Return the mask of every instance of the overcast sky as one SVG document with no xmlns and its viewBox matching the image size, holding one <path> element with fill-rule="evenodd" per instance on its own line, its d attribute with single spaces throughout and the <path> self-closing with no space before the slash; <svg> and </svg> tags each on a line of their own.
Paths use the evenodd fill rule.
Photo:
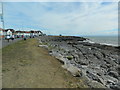
<svg viewBox="0 0 120 90">
<path fill-rule="evenodd" d="M 8 28 L 12 28 L 17 30 L 21 29 L 19 30 L 25 29 L 23 30 L 35 29 L 40 30 L 47 34 L 55 34 L 60 35 L 58 34 L 67 35 L 117 35 L 118 33 L 118 3 L 116 2 L 33 2 L 35 3 L 29 2 L 6 2 L 8 3 L 4 3 L 4 13 L 5 27 Z"/>
</svg>

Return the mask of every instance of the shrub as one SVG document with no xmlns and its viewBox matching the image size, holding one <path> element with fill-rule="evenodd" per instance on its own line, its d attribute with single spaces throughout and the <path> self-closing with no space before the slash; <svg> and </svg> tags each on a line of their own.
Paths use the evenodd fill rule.
<svg viewBox="0 0 120 90">
<path fill-rule="evenodd" d="M 69 60 L 72 60 L 74 58 L 71 56 L 67 56 L 68 61 Z"/>
</svg>

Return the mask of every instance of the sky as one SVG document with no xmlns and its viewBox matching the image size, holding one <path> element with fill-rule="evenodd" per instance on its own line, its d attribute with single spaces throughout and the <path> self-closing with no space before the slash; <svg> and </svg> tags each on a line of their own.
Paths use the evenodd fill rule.
<svg viewBox="0 0 120 90">
<path fill-rule="evenodd" d="M 86 36 L 105 35 L 117 35 L 118 33 L 118 3 L 116 2 L 4 2 L 3 7 L 4 5 L 4 14 L 5 28 L 12 28 L 16 30 L 40 30 L 47 34 L 56 35 L 62 34 L 63 35 L 77 35 Z"/>
</svg>

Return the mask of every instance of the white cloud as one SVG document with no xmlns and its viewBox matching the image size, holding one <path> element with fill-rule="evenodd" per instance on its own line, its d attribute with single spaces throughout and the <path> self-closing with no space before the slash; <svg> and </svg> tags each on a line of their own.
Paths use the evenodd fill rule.
<svg viewBox="0 0 120 90">
<path fill-rule="evenodd" d="M 118 2 L 120 0 L 0 0 L 2 2 L 104 2 L 102 1 L 106 2 L 104 1 L 109 2 Z"/>
<path fill-rule="evenodd" d="M 102 35 L 113 34 L 109 31 L 114 29 L 114 30 L 118 28 L 118 21 L 117 23 L 118 17 L 118 12 L 117 7 L 118 9 L 118 3 L 102 4 L 102 2 L 93 2 L 87 3 L 89 2 L 79 3 L 67 3 L 63 2 L 65 3 L 39 3 L 29 4 L 29 3 L 24 5 L 24 4 L 19 5 L 18 3 L 17 7 L 19 8 L 15 8 L 16 6 L 16 5 L 14 6 L 15 10 L 15 11 L 23 13 L 25 15 L 32 20 L 31 24 L 38 26 L 40 26 L 44 29 L 48 29 L 47 30 L 43 30 L 47 33 L 56 34 L 81 35 Z M 115 35 L 116 34 L 118 33 L 115 31 L 113 31 Z"/>
<path fill-rule="evenodd" d="M 69 13 L 60 13 L 55 11 L 50 12 L 46 12 L 44 16 L 40 17 L 37 18 L 37 22 L 42 21 L 42 24 L 45 25 L 46 28 L 50 28 L 52 33 L 55 34 L 60 34 L 58 33 L 66 34 L 83 35 L 91 35 L 100 34 L 104 35 L 109 33 L 109 31 L 109 30 L 116 29 L 118 28 L 118 24 L 117 19 L 118 15 L 117 14 L 117 3 L 115 3 L 108 5 L 102 6 L 101 3 L 82 3 L 80 7 L 74 11 Z M 61 4 L 60 7 L 56 7 L 58 8 L 62 7 L 63 8 L 71 7 L 66 5 L 66 6 Z M 104 32 L 104 30 L 108 30 L 108 32 Z M 117 33 L 113 33 L 116 34 L 118 33 L 115 31 Z M 114 34 L 112 33 L 111 33 L 109 34 Z"/>
</svg>

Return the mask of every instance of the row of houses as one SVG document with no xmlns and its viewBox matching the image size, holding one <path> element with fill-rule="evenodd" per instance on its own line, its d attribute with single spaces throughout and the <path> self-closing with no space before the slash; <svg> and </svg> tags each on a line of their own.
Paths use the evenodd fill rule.
<svg viewBox="0 0 120 90">
<path fill-rule="evenodd" d="M 2 38 L 8 35 L 10 36 L 14 35 L 19 36 L 23 35 L 26 36 L 40 36 L 44 34 L 40 31 L 32 31 L 34 30 L 28 31 L 16 31 L 13 29 L 4 29 L 0 28 L 0 37 L 2 37 Z"/>
</svg>

